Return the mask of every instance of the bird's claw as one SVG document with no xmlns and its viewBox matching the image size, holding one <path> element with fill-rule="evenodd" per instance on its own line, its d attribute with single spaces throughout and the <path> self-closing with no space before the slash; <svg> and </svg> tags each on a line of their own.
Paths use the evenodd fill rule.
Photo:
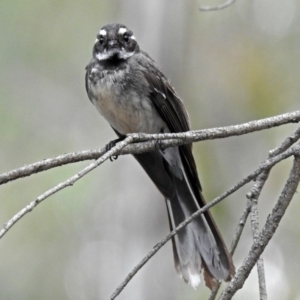
<svg viewBox="0 0 300 300">
<path fill-rule="evenodd" d="M 157 140 L 155 146 L 156 148 L 162 152 L 162 154 L 165 154 L 165 151 L 164 146 L 161 140 Z"/>
<path fill-rule="evenodd" d="M 107 152 L 113 148 L 114 147 L 115 147 L 118 142 L 123 140 L 125 138 L 120 138 L 113 140 L 108 143 L 105 147 L 106 152 Z M 117 159 L 118 157 L 118 155 L 115 155 L 110 157 L 110 161 L 113 161 Z"/>
</svg>

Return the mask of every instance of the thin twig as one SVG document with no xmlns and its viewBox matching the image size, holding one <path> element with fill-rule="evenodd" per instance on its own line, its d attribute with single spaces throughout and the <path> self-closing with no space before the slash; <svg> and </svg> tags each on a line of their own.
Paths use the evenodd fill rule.
<svg viewBox="0 0 300 300">
<path fill-rule="evenodd" d="M 41 195 L 31 202 L 25 207 L 15 215 L 7 222 L 3 226 L 2 230 L 0 232 L 0 239 L 7 233 L 10 228 L 14 225 L 23 217 L 28 213 L 32 211 L 37 205 L 46 199 L 50 196 L 63 189 L 69 186 L 72 186 L 75 182 L 100 165 L 106 160 L 117 153 L 121 149 L 127 145 L 132 142 L 133 138 L 129 136 L 121 142 L 120 142 L 114 147 L 97 160 L 73 176 L 65 181 L 61 183 L 50 189 Z"/>
<path fill-rule="evenodd" d="M 268 217 L 266 222 L 262 230 L 256 240 L 253 244 L 249 252 L 242 265 L 238 270 L 233 278 L 226 288 L 222 293 L 219 299 L 222 300 L 228 300 L 232 298 L 237 291 L 237 290 L 242 288 L 244 283 L 258 259 L 264 250 L 270 240 L 273 236 L 287 208 L 297 189 L 300 179 L 300 152 L 298 151 L 295 155 L 294 163 L 287 181 L 277 203 L 272 212 Z"/>
<path fill-rule="evenodd" d="M 214 288 L 213 288 L 209 297 L 208 300 L 215 300 L 219 291 L 220 287 L 221 287 L 222 283 L 220 280 Z"/>
<path fill-rule="evenodd" d="M 250 212 L 251 207 L 250 204 L 250 200 L 248 200 L 246 204 L 246 206 L 239 220 L 234 236 L 232 240 L 229 252 L 231 252 L 230 253 L 232 257 L 234 253 L 238 244 L 242 233 L 246 223 L 248 217 Z M 208 300 L 215 300 L 222 283 L 223 282 L 219 281 L 215 288 L 212 291 Z"/>
<path fill-rule="evenodd" d="M 259 174 L 254 185 L 251 190 L 247 195 L 250 202 L 251 218 L 251 226 L 254 243 L 257 239 L 259 234 L 258 207 L 258 199 L 269 175 L 271 169 L 268 169 Z M 260 256 L 257 262 L 257 267 L 259 287 L 260 300 L 267 300 L 266 282 L 265 277 L 264 265 L 263 258 Z M 270 154 L 269 157 L 270 159 Z"/>
<path fill-rule="evenodd" d="M 232 240 L 232 242 L 230 248 L 230 254 L 232 255 L 234 254 L 239 241 L 244 228 L 251 209 L 250 205 L 250 201 L 247 201 L 246 206 L 239 220 L 238 225 L 236 229 L 235 234 Z"/>
<path fill-rule="evenodd" d="M 254 185 L 250 192 L 247 195 L 247 196 L 251 203 L 251 225 L 254 242 L 256 240 L 259 234 L 258 211 L 258 200 L 264 185 L 267 180 L 269 176 L 270 170 L 265 170 L 258 176 Z M 263 258 L 261 256 L 257 262 L 257 267 L 259 287 L 260 300 L 267 300 L 267 295 L 265 274 Z M 300 128 L 298 128 L 292 135 L 285 139 L 281 145 L 275 149 L 269 152 L 269 158 L 277 154 L 279 154 L 286 150 L 300 138 Z"/>
<path fill-rule="evenodd" d="M 259 288 L 260 300 L 267 300 L 266 279 L 265 280 L 264 262 L 262 256 L 260 256 L 257 261 L 256 265 L 257 265 L 258 278 Z M 250 201 L 251 201 L 251 226 L 253 238 L 254 241 L 256 241 L 258 237 L 259 233 L 259 221 L 258 204 L 257 199 L 252 198 Z M 269 173 L 266 171 L 260 174 L 267 173 Z"/>
<path fill-rule="evenodd" d="M 122 283 L 115 290 L 109 300 L 114 300 L 121 292 L 139 270 L 157 253 L 159 249 L 163 246 L 180 230 L 185 226 L 191 222 L 192 220 L 212 207 L 233 193 L 246 184 L 254 179 L 263 171 L 270 168 L 276 164 L 280 161 L 289 157 L 296 154 L 300 154 L 300 146 L 298 145 L 289 149 L 283 153 L 276 156 L 267 160 L 260 164 L 259 168 L 243 179 L 238 183 L 216 198 L 210 202 L 202 208 L 194 213 L 188 218 L 180 224 L 171 232 L 157 244 L 152 249 L 133 269 L 126 277 Z"/>
<path fill-rule="evenodd" d="M 297 142 L 300 138 L 300 127 L 294 131 L 292 135 L 285 139 L 280 146 L 270 151 L 269 152 L 269 156 L 272 157 L 281 153 L 286 150 L 292 145 Z"/>
<path fill-rule="evenodd" d="M 233 4 L 236 0 L 229 0 L 224 3 L 220 5 L 212 7 L 208 6 L 202 6 L 199 8 L 201 12 L 202 11 L 212 11 L 221 10 L 226 8 Z"/>
<path fill-rule="evenodd" d="M 245 208 L 242 215 L 239 220 L 237 228 L 231 244 L 230 250 L 230 254 L 233 256 L 234 253 L 239 241 L 246 222 L 249 214 L 251 212 L 251 208 L 252 198 L 258 198 L 271 170 L 270 170 L 266 170 L 259 174 L 254 185 L 251 190 L 247 195 L 248 200 Z M 298 128 L 293 134 L 288 137 L 284 140 L 280 146 L 270 151 L 269 152 L 269 158 L 273 157 L 285 151 L 296 142 L 300 139 L 300 128 Z M 266 291 L 266 287 L 264 275 L 264 271 L 260 272 L 263 267 L 259 259 L 258 264 L 258 276 L 263 278 L 259 282 L 262 295 L 267 295 Z M 213 289 L 210 296 L 208 300 L 215 300 L 218 292 L 222 283 L 223 282 L 218 282 L 217 286 Z"/>
<path fill-rule="evenodd" d="M 133 137 L 135 144 L 129 145 L 115 154 L 119 155 L 141 153 L 151 151 L 157 149 L 157 140 L 162 140 L 160 145 L 163 149 L 170 147 L 189 143 L 204 140 L 210 140 L 224 138 L 232 136 L 237 136 L 274 127 L 283 125 L 289 123 L 295 123 L 300 121 L 300 111 L 297 111 L 288 113 L 246 123 L 232 126 L 223 127 L 179 133 L 153 134 L 148 134 L 138 133 L 129 135 Z M 86 151 L 61 155 L 53 158 L 49 158 L 8 172 L 0 174 L 0 185 L 8 182 L 59 166 L 71 163 L 87 160 L 97 159 L 105 153 L 105 149 Z"/>
</svg>

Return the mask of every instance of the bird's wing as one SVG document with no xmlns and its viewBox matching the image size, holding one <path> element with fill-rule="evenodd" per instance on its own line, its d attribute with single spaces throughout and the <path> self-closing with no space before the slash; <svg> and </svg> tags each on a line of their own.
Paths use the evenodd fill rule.
<svg viewBox="0 0 300 300">
<path fill-rule="evenodd" d="M 156 72 L 156 68 L 150 73 L 148 68 L 148 72 L 144 72 L 144 75 L 150 86 L 150 97 L 157 111 L 166 124 L 171 132 L 185 132 L 190 130 L 188 115 L 184 107 L 182 102 L 161 72 Z M 180 154 L 185 171 L 190 185 L 193 191 L 199 205 L 201 207 L 205 206 L 206 204 L 205 200 L 202 194 L 202 190 L 198 176 L 196 166 L 192 152 L 192 145 L 191 144 L 179 146 Z M 235 272 L 231 257 L 228 252 L 220 233 L 211 215 L 210 211 L 206 211 L 204 215 L 220 249 L 224 249 L 222 256 L 224 261 L 228 268 L 228 281 Z M 206 284 L 211 287 L 214 285 L 211 275 L 205 271 L 204 275 Z"/>
<path fill-rule="evenodd" d="M 166 124 L 172 133 L 185 132 L 190 130 L 189 119 L 188 115 L 181 100 L 167 80 L 163 76 L 161 72 L 144 72 L 144 75 L 150 87 L 150 98 L 159 114 Z M 194 159 L 192 153 L 192 144 L 179 146 L 181 158 L 186 172 L 195 194 L 199 194 L 199 189 L 201 192 L 201 187 Z M 199 203 L 200 207 L 206 204 L 204 203 Z M 201 201 L 198 196 L 198 201 Z"/>
</svg>

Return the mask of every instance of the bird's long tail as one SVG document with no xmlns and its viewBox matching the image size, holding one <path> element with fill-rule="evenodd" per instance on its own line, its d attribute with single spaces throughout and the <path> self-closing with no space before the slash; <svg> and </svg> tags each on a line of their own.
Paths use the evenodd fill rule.
<svg viewBox="0 0 300 300">
<path fill-rule="evenodd" d="M 214 221 L 208 211 L 196 218 L 173 237 L 172 242 L 176 269 L 182 278 L 195 288 L 201 282 L 200 277 L 202 269 L 204 269 L 204 278 L 207 286 L 212 289 L 216 284 L 218 280 L 228 281 L 234 275 L 234 267 L 230 256 Z M 164 153 L 158 151 L 136 155 L 134 155 L 152 180 L 165 197 L 169 217 L 170 227 L 172 230 L 202 206 L 205 204 L 201 191 L 195 195 L 194 189 L 186 174 L 182 164 L 178 148 L 167 148 Z"/>
</svg>

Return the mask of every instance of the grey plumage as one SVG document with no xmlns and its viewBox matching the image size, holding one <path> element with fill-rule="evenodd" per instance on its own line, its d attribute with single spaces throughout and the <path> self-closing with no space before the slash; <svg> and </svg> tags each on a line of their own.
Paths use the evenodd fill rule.
<svg viewBox="0 0 300 300">
<path fill-rule="evenodd" d="M 93 57 L 86 69 L 86 87 L 88 95 L 91 101 L 120 137 L 133 132 L 155 133 L 164 132 L 182 132 L 190 130 L 189 118 L 182 102 L 155 62 L 145 52 L 141 51 L 131 31 L 121 24 L 110 24 L 103 27 L 97 36 L 93 51 Z M 191 144 L 178 147 L 170 148 L 163 151 L 159 150 L 144 154 L 134 155 L 166 200 L 170 226 L 173 229 L 198 209 L 205 205 L 194 159 Z M 206 212 L 194 220 L 177 234 L 172 240 L 175 263 L 175 267 L 184 280 L 195 287 L 199 284 L 201 270 L 204 269 L 204 276 L 207 286 L 211 288 L 216 284 L 216 280 L 229 280 L 234 273 L 234 265 L 210 212 Z"/>
</svg>

